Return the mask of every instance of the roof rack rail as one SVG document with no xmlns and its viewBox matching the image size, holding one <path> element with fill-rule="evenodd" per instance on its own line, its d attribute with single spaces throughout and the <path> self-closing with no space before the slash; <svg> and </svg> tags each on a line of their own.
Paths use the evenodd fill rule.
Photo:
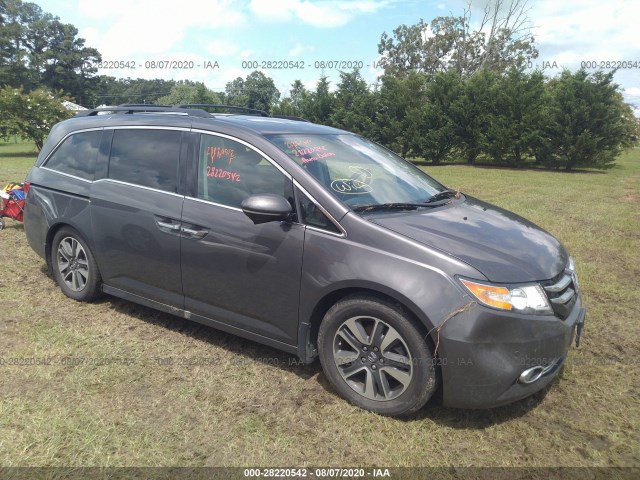
<svg viewBox="0 0 640 480">
<path fill-rule="evenodd" d="M 169 105 L 129 104 L 123 104 L 116 106 L 91 109 L 76 112 L 76 117 L 98 116 L 101 113 L 122 113 L 126 114 L 143 113 L 151 113 L 155 112 L 162 113 L 177 113 L 195 117 L 206 118 L 210 118 L 215 115 L 202 108 L 219 108 L 247 112 L 248 115 L 258 115 L 264 117 L 287 119 L 296 121 L 309 122 L 309 121 L 301 117 L 285 115 L 270 115 L 265 111 L 251 108 L 229 105 L 207 104 L 181 104 L 173 106 Z"/>
<path fill-rule="evenodd" d="M 118 107 L 155 107 L 168 108 L 172 108 L 175 106 L 171 105 L 151 104 L 141 104 L 129 103 L 126 103 L 118 105 Z"/>
<path fill-rule="evenodd" d="M 285 115 L 281 115 L 275 114 L 277 115 L 270 115 L 271 117 L 276 118 L 292 120 L 305 122 L 310 123 L 310 121 L 301 117 L 295 116 Z"/>
<path fill-rule="evenodd" d="M 262 110 L 245 107 L 231 105 L 213 104 L 180 104 L 173 106 L 176 108 L 218 108 L 246 112 L 249 114 L 257 115 L 265 117 L 269 117 L 270 116 L 266 111 Z"/>
<path fill-rule="evenodd" d="M 157 112 L 180 113 L 195 117 L 212 118 L 210 113 L 200 109 L 190 108 L 179 108 L 171 106 L 166 106 L 130 104 L 125 104 L 120 106 L 99 108 L 88 110 L 84 110 L 77 113 L 75 117 L 95 116 L 103 112 L 107 113 L 112 112 L 112 113 L 119 112 L 127 114 L 133 114 L 137 112 L 141 113 L 150 112 L 148 113 Z"/>
</svg>

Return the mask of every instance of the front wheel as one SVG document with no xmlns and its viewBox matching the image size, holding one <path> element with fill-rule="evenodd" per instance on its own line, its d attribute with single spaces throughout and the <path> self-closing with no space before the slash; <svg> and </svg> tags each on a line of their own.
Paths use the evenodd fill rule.
<svg viewBox="0 0 640 480">
<path fill-rule="evenodd" d="M 380 414 L 392 416 L 404 416 L 416 412 L 428 401 L 438 387 L 437 377 L 433 352 L 421 332 L 400 308 L 390 303 L 371 297 L 349 297 L 334 305 L 326 314 L 320 327 L 318 339 L 319 354 L 324 373 L 338 393 L 357 406 Z"/>
<path fill-rule="evenodd" d="M 64 294 L 73 299 L 87 302 L 95 299 L 100 293 L 101 278 L 93 255 L 89 248 L 76 231 L 65 226 L 57 232 L 53 239 L 51 257 L 54 277 Z"/>
</svg>

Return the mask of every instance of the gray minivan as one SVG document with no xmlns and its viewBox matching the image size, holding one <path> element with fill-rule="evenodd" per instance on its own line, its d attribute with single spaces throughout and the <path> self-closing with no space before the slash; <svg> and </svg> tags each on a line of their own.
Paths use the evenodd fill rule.
<svg viewBox="0 0 640 480">
<path fill-rule="evenodd" d="M 88 111 L 54 126 L 28 177 L 24 222 L 28 243 L 45 261 L 64 294 L 76 300 L 90 301 L 102 292 L 154 308 L 290 352 L 311 363 L 318 356 L 325 374 L 336 392 L 358 406 L 384 415 L 406 415 L 419 410 L 440 387 L 444 405 L 483 409 L 518 400 L 544 388 L 559 373 L 573 339 L 578 345 L 585 315 L 573 261 L 561 243 L 541 228 L 510 212 L 449 189 L 392 152 L 356 134 L 296 119 L 274 118 L 259 112 L 209 113 L 205 106 L 157 107 L 125 106 Z"/>
</svg>

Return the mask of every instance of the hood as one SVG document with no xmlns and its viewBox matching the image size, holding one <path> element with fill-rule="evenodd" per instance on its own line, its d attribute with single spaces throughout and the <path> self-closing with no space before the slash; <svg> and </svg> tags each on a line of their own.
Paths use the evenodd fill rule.
<svg viewBox="0 0 640 480">
<path fill-rule="evenodd" d="M 563 270 L 568 261 L 568 254 L 560 242 L 551 235 L 531 222 L 513 213 L 465 195 L 464 200 L 455 201 L 448 206 L 441 208 L 398 212 L 368 217 L 370 221 L 419 242 L 450 254 L 467 263 L 481 272 L 492 282 L 503 283 L 514 283 L 545 280 L 553 278 Z"/>
</svg>

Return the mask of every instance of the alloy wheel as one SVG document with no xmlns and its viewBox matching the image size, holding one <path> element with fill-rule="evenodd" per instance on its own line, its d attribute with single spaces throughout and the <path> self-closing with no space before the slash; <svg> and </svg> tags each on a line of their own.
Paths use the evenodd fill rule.
<svg viewBox="0 0 640 480">
<path fill-rule="evenodd" d="M 61 277 L 68 288 L 75 292 L 79 292 L 84 289 L 89 277 L 89 265 L 86 252 L 80 243 L 74 237 L 65 237 L 60 241 L 57 251 L 57 267 Z"/>
<path fill-rule="evenodd" d="M 398 397 L 410 386 L 413 376 L 412 357 L 406 343 L 397 330 L 387 323 L 377 318 L 369 316 L 355 316 L 344 321 L 335 334 L 333 342 L 333 357 L 339 373 L 346 383 L 355 391 L 370 400 L 388 401 Z"/>
</svg>

